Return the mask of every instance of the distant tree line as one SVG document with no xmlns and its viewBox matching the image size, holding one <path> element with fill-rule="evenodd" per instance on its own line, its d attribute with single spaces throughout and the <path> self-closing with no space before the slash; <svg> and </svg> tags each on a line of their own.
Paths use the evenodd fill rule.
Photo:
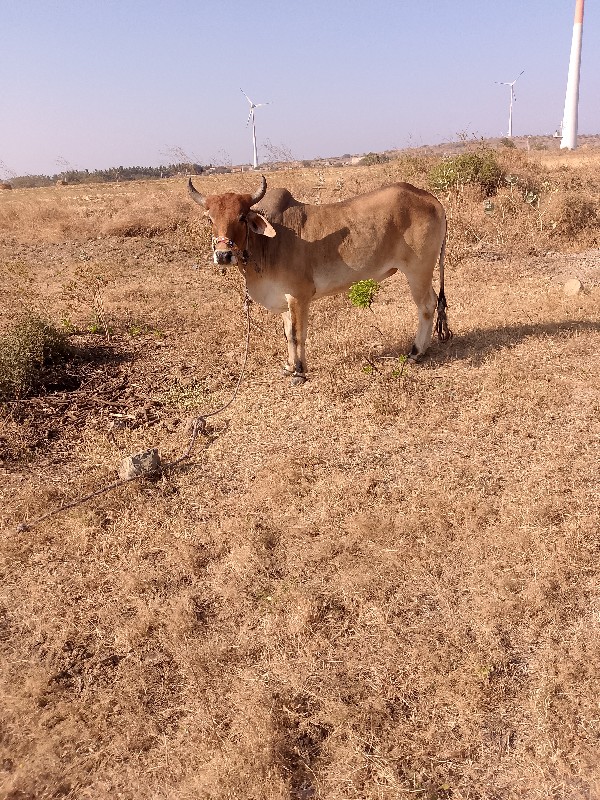
<svg viewBox="0 0 600 800">
<path fill-rule="evenodd" d="M 52 175 L 28 175 L 11 178 L 10 182 L 14 188 L 33 188 L 47 186 L 62 182 L 67 184 L 121 182 L 140 180 L 165 178 L 189 175 L 199 175 L 209 168 L 193 163 L 179 163 L 154 167 L 143 167 L 139 166 L 125 167 L 121 166 L 102 170 L 68 170 Z"/>
</svg>

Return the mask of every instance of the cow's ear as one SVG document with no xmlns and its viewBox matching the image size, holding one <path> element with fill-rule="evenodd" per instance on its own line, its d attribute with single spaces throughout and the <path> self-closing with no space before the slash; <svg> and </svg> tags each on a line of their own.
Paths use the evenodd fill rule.
<svg viewBox="0 0 600 800">
<path fill-rule="evenodd" d="M 276 232 L 275 230 L 265 217 L 251 210 L 247 215 L 247 219 L 249 227 L 254 233 L 272 238 L 276 236 Z"/>
</svg>

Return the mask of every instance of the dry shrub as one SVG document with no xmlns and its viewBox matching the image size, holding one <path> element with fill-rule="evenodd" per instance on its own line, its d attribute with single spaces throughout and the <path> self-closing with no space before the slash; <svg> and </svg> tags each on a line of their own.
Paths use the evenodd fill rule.
<svg viewBox="0 0 600 800">
<path fill-rule="evenodd" d="M 494 196 L 486 200 L 483 189 L 474 183 L 456 187 L 439 197 L 445 205 L 449 220 L 449 263 L 459 263 L 474 248 L 510 246 L 512 252 L 519 253 L 537 252 L 556 247 L 557 240 L 589 247 L 598 242 L 598 199 L 600 187 L 593 176 L 576 173 L 563 167 L 551 170 L 527 159 L 522 152 L 510 150 L 500 154 L 504 176 Z"/>
<path fill-rule="evenodd" d="M 472 186 L 465 186 L 461 191 L 447 193 L 442 196 L 438 195 L 445 209 L 447 218 L 447 260 L 451 270 L 456 268 L 460 262 L 467 258 L 474 248 L 482 246 L 486 234 L 482 235 L 483 207 L 484 198 L 480 187 Z M 491 245 L 493 240 L 490 236 L 486 244 Z"/>
<path fill-rule="evenodd" d="M 81 196 L 86 194 L 81 190 L 66 189 L 58 191 L 55 187 L 36 189 L 24 189 L 13 191 L 8 201 L 0 205 L 0 225 L 6 233 L 14 236 L 17 241 L 41 241 L 50 242 L 85 239 L 94 235 L 93 212 L 87 207 L 87 202 L 81 202 Z"/>
<path fill-rule="evenodd" d="M 20 239 L 28 240 L 42 236 L 51 241 L 77 235 L 81 226 L 76 212 L 67 206 L 62 206 L 57 202 L 44 202 L 43 198 L 34 194 L 24 197 L 22 192 L 12 192 L 10 202 L 2 205 L 0 209 L 0 225 L 5 232 L 14 235 Z"/>
<path fill-rule="evenodd" d="M 420 186 L 427 186 L 427 177 L 432 165 L 432 158 L 430 157 L 407 154 L 401 154 L 398 158 L 392 161 L 390 165 L 389 173 L 393 180 L 399 180 L 408 182 Z"/>
<path fill-rule="evenodd" d="M 48 322 L 33 316 L 25 316 L 5 332 L 0 339 L 0 400 L 12 400 L 21 398 L 40 388 L 44 381 L 44 369 L 68 357 L 72 351 L 65 335 Z"/>
<path fill-rule="evenodd" d="M 148 202 L 129 204 L 119 209 L 102 225 L 101 230 L 104 235 L 115 236 L 153 238 L 158 236 L 176 232 L 181 226 L 185 230 L 192 218 L 190 211 L 190 204 L 184 200 L 172 198 L 168 195 L 150 197 Z"/>
<path fill-rule="evenodd" d="M 504 176 L 514 176 L 518 178 L 518 184 L 523 191 L 531 188 L 541 180 L 547 171 L 537 162 L 528 157 L 528 154 L 524 151 L 516 149 L 504 149 L 497 153 L 498 160 L 502 167 Z"/>
<path fill-rule="evenodd" d="M 553 234 L 572 241 L 588 242 L 594 238 L 597 242 L 599 219 L 597 201 L 588 196 L 583 196 L 581 192 L 568 190 L 560 195 L 560 201 L 557 211 L 556 227 Z"/>
<path fill-rule="evenodd" d="M 168 180 L 114 185 L 107 189 L 103 185 L 54 187 L 13 191 L 0 207 L 0 224 L 5 231 L 24 241 L 33 237 L 37 241 L 57 241 L 93 239 L 100 235 L 155 237 L 181 230 L 186 233 L 191 222 L 197 217 L 192 204 L 186 200 L 184 181 Z"/>
</svg>

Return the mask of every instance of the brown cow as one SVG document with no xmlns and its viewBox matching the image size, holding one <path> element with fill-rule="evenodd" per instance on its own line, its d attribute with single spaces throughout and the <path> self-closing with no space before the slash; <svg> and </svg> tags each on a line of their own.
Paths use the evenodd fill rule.
<svg viewBox="0 0 600 800">
<path fill-rule="evenodd" d="M 398 183 L 334 204 L 315 206 L 299 204 L 287 190 L 268 190 L 264 175 L 261 188 L 254 194 L 228 193 L 204 197 L 188 181 L 188 189 L 193 200 L 201 205 L 212 223 L 214 262 L 220 265 L 236 264 L 244 276 L 250 297 L 272 312 L 282 314 L 288 347 L 288 360 L 284 370 L 296 385 L 306 380 L 305 344 L 310 303 L 315 299 L 344 291 L 357 281 L 368 279 L 379 281 L 400 270 L 406 275 L 412 295 L 418 309 L 418 329 L 409 357 L 415 361 L 426 352 L 430 342 L 436 308 L 438 338 L 444 342 L 451 335 L 447 325 L 444 289 L 444 259 L 446 232 L 446 217 L 443 207 L 434 196 L 407 183 Z M 440 293 L 438 298 L 432 286 L 432 276 L 439 257 L 440 268 Z M 253 209 L 262 200 L 261 209 Z"/>
</svg>

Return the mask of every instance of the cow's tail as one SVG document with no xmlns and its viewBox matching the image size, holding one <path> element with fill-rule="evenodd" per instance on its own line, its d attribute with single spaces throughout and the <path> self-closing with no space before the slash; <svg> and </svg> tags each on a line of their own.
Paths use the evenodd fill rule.
<svg viewBox="0 0 600 800">
<path fill-rule="evenodd" d="M 443 342 L 447 341 L 452 337 L 453 333 L 448 327 L 446 310 L 447 308 L 447 303 L 444 290 L 444 266 L 446 246 L 447 230 L 447 226 L 439 257 L 440 281 L 440 287 L 437 305 L 437 317 L 435 327 L 438 339 Z"/>
</svg>

